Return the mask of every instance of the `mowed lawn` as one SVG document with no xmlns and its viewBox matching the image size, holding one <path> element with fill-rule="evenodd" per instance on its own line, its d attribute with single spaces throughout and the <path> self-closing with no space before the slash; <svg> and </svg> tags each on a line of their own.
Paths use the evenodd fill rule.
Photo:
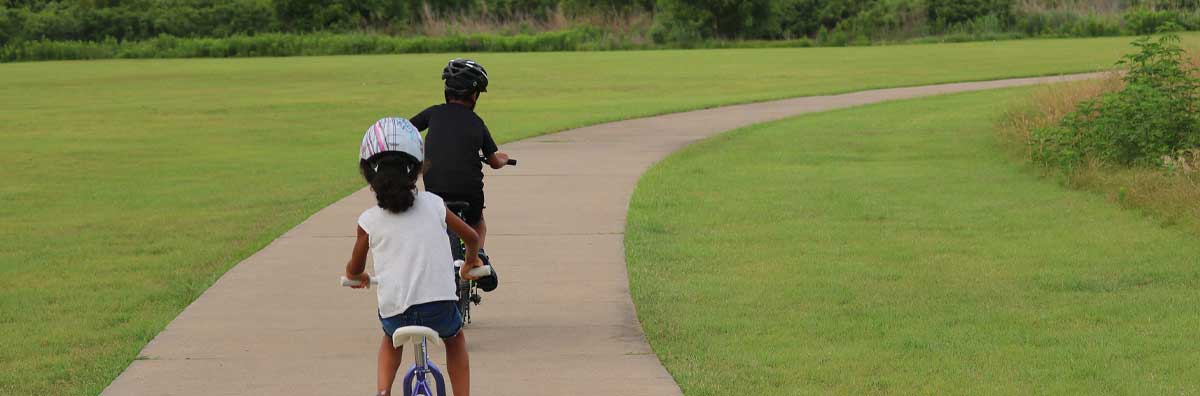
<svg viewBox="0 0 1200 396">
<path fill-rule="evenodd" d="M 315 211 L 362 186 L 355 167 L 358 141 L 364 128 L 382 116 L 408 116 L 442 99 L 438 75 L 449 55 L 429 55 L 22 63 L 0 65 L 0 272 L 0 395 L 74 395 L 98 393 L 134 359 L 142 346 L 227 269 Z M 595 122 L 722 104 L 881 87 L 1085 71 L 1108 67 L 1127 47 L 1128 38 L 1113 38 L 859 48 L 784 49 L 511 54 L 475 54 L 489 69 L 494 80 L 479 109 L 499 141 L 506 141 Z"/>
<path fill-rule="evenodd" d="M 1200 237 L 1116 205 L 1098 195 L 1066 189 L 1000 153 L 993 130 L 999 112 L 1030 92 L 1024 89 L 958 95 L 884 104 L 801 117 L 736 131 L 693 145 L 655 166 L 641 180 L 631 204 L 626 240 L 632 292 L 642 324 L 655 351 L 688 396 L 743 394 L 1119 395 L 1194 394 L 1200 391 Z"/>
</svg>

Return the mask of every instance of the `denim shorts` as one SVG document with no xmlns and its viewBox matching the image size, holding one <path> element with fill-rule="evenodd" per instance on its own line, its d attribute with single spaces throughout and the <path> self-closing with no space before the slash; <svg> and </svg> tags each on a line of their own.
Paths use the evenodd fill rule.
<svg viewBox="0 0 1200 396">
<path fill-rule="evenodd" d="M 437 332 L 441 338 L 446 339 L 456 336 L 463 326 L 463 320 L 455 301 L 435 301 L 411 306 L 400 314 L 386 318 L 380 317 L 383 330 L 388 337 L 392 337 L 394 332 L 399 328 L 407 326 L 422 326 L 430 328 Z"/>
</svg>

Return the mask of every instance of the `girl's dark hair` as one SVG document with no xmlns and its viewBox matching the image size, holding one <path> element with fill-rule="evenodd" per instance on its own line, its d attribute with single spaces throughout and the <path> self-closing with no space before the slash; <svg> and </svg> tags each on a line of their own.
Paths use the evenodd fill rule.
<svg viewBox="0 0 1200 396">
<path fill-rule="evenodd" d="M 392 213 L 401 213 L 413 206 L 415 199 L 416 182 L 421 173 L 422 164 L 414 157 L 406 153 L 391 151 L 376 154 L 367 160 L 360 160 L 360 171 L 375 193 L 378 206 Z"/>
</svg>

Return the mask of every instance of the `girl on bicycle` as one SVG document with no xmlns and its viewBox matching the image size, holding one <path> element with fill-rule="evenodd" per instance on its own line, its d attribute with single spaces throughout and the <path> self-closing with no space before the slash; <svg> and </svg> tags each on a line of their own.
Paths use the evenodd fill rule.
<svg viewBox="0 0 1200 396">
<path fill-rule="evenodd" d="M 448 226 L 468 245 L 466 263 L 461 267 L 460 276 L 466 279 L 475 279 L 466 273 L 471 269 L 482 265 L 477 255 L 479 238 L 475 231 L 447 209 L 442 199 L 431 193 L 416 190 L 416 181 L 423 171 L 424 143 L 418 131 L 409 121 L 402 118 L 383 118 L 367 130 L 360 148 L 360 171 L 376 195 L 377 205 L 363 212 L 358 219 L 357 240 L 346 268 L 346 278 L 360 282 L 356 288 L 370 287 L 370 276 L 365 273 L 366 255 L 371 252 L 377 281 L 378 313 L 384 333 L 378 352 L 378 396 L 390 395 L 402 355 L 402 346 L 393 346 L 392 335 L 396 329 L 406 326 L 425 326 L 437 331 L 445 342 L 448 371 L 455 396 L 469 396 L 469 360 L 461 315 L 455 303 L 457 299 L 452 257 L 446 230 Z"/>
</svg>

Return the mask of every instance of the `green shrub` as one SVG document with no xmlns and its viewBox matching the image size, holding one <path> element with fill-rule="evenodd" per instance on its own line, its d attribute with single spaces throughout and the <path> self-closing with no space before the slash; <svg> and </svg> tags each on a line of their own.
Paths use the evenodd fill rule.
<svg viewBox="0 0 1200 396">
<path fill-rule="evenodd" d="M 0 6 L 0 46 L 3 46 L 9 42 L 12 38 L 21 34 L 19 30 L 20 23 L 16 10 L 13 10 Z"/>
<path fill-rule="evenodd" d="M 963 23 L 987 15 L 993 15 L 1006 18 L 1012 6 L 1012 0 L 926 0 L 929 20 L 934 21 L 943 26 L 950 26 Z"/>
<path fill-rule="evenodd" d="M 778 2 L 770 0 L 658 0 L 659 16 L 656 16 L 656 26 L 653 34 L 657 39 L 688 42 L 703 38 L 767 38 L 780 34 L 778 19 L 775 13 L 775 7 Z"/>
<path fill-rule="evenodd" d="M 1014 14 L 1011 29 L 1028 36 L 1051 36 L 1084 37 L 1116 36 L 1122 34 L 1122 25 L 1123 21 L 1120 15 L 1082 14 L 1069 11 L 1057 10 L 1048 10 L 1040 12 L 1022 12 Z"/>
<path fill-rule="evenodd" d="M 756 40 L 804 40 L 808 43 L 835 46 L 895 42 L 946 42 L 1041 37 L 1084 37 L 1155 33 L 1170 25 L 1189 30 L 1200 29 L 1200 4 L 1195 0 L 1154 1 L 1130 0 L 1120 2 L 1121 10 L 1098 13 L 1062 0 L 506 0 L 0 0 L 0 44 L 6 60 L 37 60 L 31 56 L 100 56 L 108 52 L 118 56 L 249 56 L 259 54 L 371 53 L 448 50 L 583 50 L 657 47 L 678 48 L 739 45 Z M 515 36 L 460 36 L 462 30 L 521 33 Z M 323 34 L 345 37 L 379 34 L 378 38 L 327 38 Z M 424 32 L 442 36 L 429 39 L 412 36 Z M 275 35 L 282 33 L 306 36 L 302 40 Z M 101 44 L 110 36 L 120 44 Z M 226 41 L 206 41 L 202 38 L 215 38 Z"/>
<path fill-rule="evenodd" d="M 1071 24 L 1070 29 L 1067 34 L 1073 37 L 1089 37 L 1116 36 L 1121 34 L 1121 28 L 1120 21 L 1112 18 L 1108 18 L 1098 15 L 1086 15 L 1080 17 Z"/>
<path fill-rule="evenodd" d="M 1131 10 L 1123 16 L 1127 27 L 1131 33 L 1145 35 L 1157 32 L 1159 26 L 1169 21 L 1175 21 L 1174 14 L 1170 11 L 1158 11 L 1145 9 Z"/>
<path fill-rule="evenodd" d="M 362 34 L 331 34 L 325 33 L 298 35 L 294 34 L 272 33 L 249 36 L 237 35 L 225 38 L 181 38 L 164 34 L 149 40 L 121 42 L 111 38 L 98 42 L 37 40 L 19 42 L 0 47 L 0 62 L 49 60 L 120 58 L 172 58 L 282 56 L 452 52 L 576 51 L 605 39 L 605 32 L 595 28 L 580 28 L 571 30 L 525 35 L 465 35 L 441 37 L 415 37 L 409 38 Z M 602 49 L 637 49 L 637 45 L 610 40 Z"/>
<path fill-rule="evenodd" d="M 1123 78 L 1125 85 L 1123 89 L 1083 102 L 1057 126 L 1034 130 L 1031 143 L 1033 147 L 1032 153 L 1034 160 L 1050 165 L 1071 168 L 1083 161 L 1093 159 L 1106 163 L 1128 166 L 1160 164 L 1163 157 L 1200 147 L 1200 80 L 1195 77 L 1196 69 L 1186 62 L 1177 35 L 1167 34 L 1155 40 L 1145 36 L 1132 44 L 1140 50 L 1127 56 L 1118 64 L 1129 70 Z"/>
</svg>

